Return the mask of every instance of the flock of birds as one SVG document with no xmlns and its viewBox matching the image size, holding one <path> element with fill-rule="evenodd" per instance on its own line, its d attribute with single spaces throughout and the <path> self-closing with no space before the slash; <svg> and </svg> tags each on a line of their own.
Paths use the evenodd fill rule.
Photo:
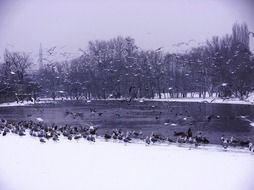
<svg viewBox="0 0 254 190">
<path fill-rule="evenodd" d="M 4 119 L 1 119 L 0 124 L 0 135 L 5 136 L 10 133 L 16 134 L 20 136 L 25 136 L 28 134 L 33 137 L 37 137 L 41 143 L 45 143 L 51 139 L 58 142 L 61 135 L 69 140 L 75 140 L 84 139 L 90 142 L 95 142 L 97 138 L 102 139 L 106 141 L 121 142 L 125 143 L 125 144 L 133 142 L 143 142 L 147 145 L 169 143 L 175 143 L 180 145 L 183 144 L 193 145 L 195 147 L 202 145 L 209 144 L 209 140 L 200 132 L 194 136 L 191 128 L 185 131 L 174 132 L 174 136 L 173 138 L 152 132 L 150 136 L 144 136 L 142 131 L 128 131 L 124 132 L 120 129 L 112 129 L 112 131 L 107 131 L 103 134 L 99 135 L 97 132 L 99 128 L 95 126 L 91 125 L 76 126 L 66 125 L 62 126 L 54 124 L 47 124 L 42 122 L 26 121 L 15 122 L 13 121 L 8 121 Z M 248 148 L 250 152 L 254 152 L 254 145 L 248 140 L 241 140 L 234 137 L 228 138 L 223 135 L 221 137 L 221 145 L 225 150 L 229 147 L 235 147 Z"/>
</svg>

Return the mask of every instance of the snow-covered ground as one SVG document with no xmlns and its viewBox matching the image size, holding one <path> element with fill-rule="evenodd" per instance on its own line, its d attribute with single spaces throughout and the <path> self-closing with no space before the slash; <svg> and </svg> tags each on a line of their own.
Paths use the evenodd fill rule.
<svg viewBox="0 0 254 190">
<path fill-rule="evenodd" d="M 8 135 L 4 137 L 0 136 L 0 190 L 77 190 L 91 189 L 92 190 L 135 190 L 159 190 L 163 189 L 182 190 L 254 190 L 254 155 L 248 152 L 227 152 L 210 149 L 206 150 L 182 148 L 174 145 L 164 146 L 146 146 L 143 144 L 129 144 L 125 146 L 123 143 L 117 143 L 98 141 L 93 144 L 82 140 L 78 141 L 70 141 L 62 139 L 58 142 L 49 141 L 42 145 L 37 138 Z"/>
<path fill-rule="evenodd" d="M 43 98 L 38 101 L 34 102 L 29 101 L 25 101 L 17 103 L 16 101 L 12 102 L 1 103 L 0 106 L 1 107 L 7 107 L 20 106 L 24 106 L 38 104 L 51 103 L 55 103 L 57 101 L 63 100 L 60 98 L 55 99 L 55 101 L 51 98 Z M 65 100 L 67 100 L 66 98 Z"/>
<path fill-rule="evenodd" d="M 164 99 L 160 99 L 154 98 L 156 99 L 142 99 L 145 101 L 155 101 L 172 102 L 194 102 L 205 103 L 222 104 L 237 104 L 250 105 L 254 105 L 254 102 L 252 101 L 245 100 L 233 99 L 226 99 L 224 100 L 220 98 L 174 98 Z"/>
<path fill-rule="evenodd" d="M 190 93 L 188 93 L 186 98 L 167 98 L 171 95 L 167 94 L 161 94 L 161 99 L 157 98 L 159 97 L 157 95 L 154 100 L 159 101 L 179 102 L 193 102 L 214 103 L 231 104 L 241 104 L 250 105 L 254 105 L 254 93 L 251 93 L 248 97 L 243 100 L 241 100 L 238 98 L 230 98 L 224 99 L 217 97 L 209 97 L 207 93 L 207 95 L 206 98 L 200 98 L 197 92 L 192 97 Z M 150 99 L 151 101 L 153 100 L 151 99 Z"/>
<path fill-rule="evenodd" d="M 157 97 L 153 99 L 147 99 L 143 98 L 137 100 L 141 102 L 144 101 L 154 101 L 173 102 L 192 102 L 209 103 L 213 103 L 232 104 L 237 104 L 250 105 L 254 105 L 254 93 L 252 93 L 248 98 L 244 100 L 240 100 L 239 98 L 232 98 L 226 99 L 210 97 L 203 98 L 199 98 L 197 94 L 194 95 L 194 97 L 191 97 L 189 93 L 186 98 L 166 98 L 164 97 L 169 97 L 169 95 L 162 94 L 162 98 L 160 99 Z M 57 101 L 63 100 L 69 100 L 71 99 L 61 98 L 57 98 L 55 99 L 56 101 L 53 101 L 52 98 L 40 98 L 40 101 L 32 102 L 27 102 L 25 101 L 22 103 L 13 102 L 3 103 L 0 104 L 0 107 L 21 106 L 31 105 L 32 104 L 49 103 L 53 103 Z M 118 100 L 120 99 L 115 99 L 111 98 L 108 100 Z"/>
<path fill-rule="evenodd" d="M 32 104 L 35 104 L 32 102 L 25 102 L 21 103 L 13 102 L 5 102 L 7 103 L 2 103 L 1 102 L 0 107 L 5 107 L 20 106 L 24 106 Z"/>
</svg>

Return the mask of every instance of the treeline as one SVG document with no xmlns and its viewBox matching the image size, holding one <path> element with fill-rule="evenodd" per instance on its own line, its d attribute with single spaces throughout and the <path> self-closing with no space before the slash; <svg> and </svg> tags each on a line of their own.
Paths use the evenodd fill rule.
<svg viewBox="0 0 254 190">
<path fill-rule="evenodd" d="M 232 34 L 221 37 L 214 37 L 206 42 L 206 45 L 201 46 L 191 49 L 188 53 L 176 54 L 164 53 L 160 48 L 156 50 L 143 50 L 137 47 L 133 38 L 129 37 L 119 37 L 106 41 L 101 40 L 89 42 L 88 47 L 81 56 L 69 61 L 49 63 L 45 63 L 39 70 L 28 75 L 26 70 L 32 65 L 28 55 L 24 53 L 10 52 L 7 49 L 4 54 L 4 61 L 0 66 L 0 98 L 12 97 L 16 94 L 32 94 L 35 96 L 45 96 L 49 97 L 62 96 L 70 97 L 78 99 L 82 97 L 88 98 L 105 98 L 112 97 L 116 98 L 127 97 L 139 98 L 140 97 L 153 98 L 157 95 L 159 98 L 170 97 L 186 97 L 188 92 L 191 94 L 198 93 L 200 97 L 210 96 L 231 97 L 233 96 L 243 98 L 248 96 L 254 89 L 254 60 L 249 47 L 249 32 L 246 24 L 234 24 L 232 30 Z"/>
</svg>

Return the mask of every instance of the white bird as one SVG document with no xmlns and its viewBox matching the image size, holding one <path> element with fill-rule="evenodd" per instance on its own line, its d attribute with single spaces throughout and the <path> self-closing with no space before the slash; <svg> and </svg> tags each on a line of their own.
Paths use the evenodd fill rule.
<svg viewBox="0 0 254 190">
<path fill-rule="evenodd" d="M 141 103 L 145 102 L 143 101 L 145 100 L 141 98 L 139 101 Z"/>
<path fill-rule="evenodd" d="M 59 48 L 62 49 L 66 47 L 66 45 L 62 46 Z"/>
<path fill-rule="evenodd" d="M 37 121 L 41 122 L 45 121 L 41 118 L 40 117 L 36 118 Z"/>
<path fill-rule="evenodd" d="M 189 43 L 192 42 L 196 42 L 196 40 L 192 39 L 188 41 Z"/>
<path fill-rule="evenodd" d="M 180 42 L 172 45 L 178 47 L 184 45 L 190 45 L 188 43 L 184 42 Z"/>
<path fill-rule="evenodd" d="M 50 54 L 48 55 L 52 55 L 54 52 L 56 48 L 56 46 L 55 46 L 51 48 L 46 51 Z"/>
<path fill-rule="evenodd" d="M 67 57 L 67 52 L 62 52 L 64 53 L 60 53 L 61 55 L 65 57 L 66 55 Z"/>
<path fill-rule="evenodd" d="M 14 48 L 15 46 L 12 44 L 9 43 L 6 45 Z"/>
<path fill-rule="evenodd" d="M 250 35 L 251 34 L 253 38 L 254 36 L 254 32 L 249 32 L 248 34 Z"/>
</svg>

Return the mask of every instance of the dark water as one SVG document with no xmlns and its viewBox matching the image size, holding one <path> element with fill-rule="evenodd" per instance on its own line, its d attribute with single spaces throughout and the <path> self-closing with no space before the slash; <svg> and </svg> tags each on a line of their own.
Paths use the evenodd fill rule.
<svg viewBox="0 0 254 190">
<path fill-rule="evenodd" d="M 190 126 L 194 134 L 198 131 L 202 131 L 212 143 L 219 143 L 220 136 L 223 134 L 227 136 L 233 136 L 254 141 L 254 127 L 250 126 L 251 121 L 254 122 L 254 106 L 248 105 L 215 104 L 201 103 L 166 102 L 142 102 L 134 101 L 129 104 L 127 102 L 117 101 L 111 101 L 95 100 L 90 103 L 78 101 L 64 101 L 53 104 L 39 104 L 28 106 L 8 107 L 0 108 L 0 118 L 4 118 L 8 120 L 34 120 L 38 117 L 42 118 L 45 122 L 50 123 L 80 125 L 89 124 L 98 125 L 100 134 L 107 130 L 109 131 L 114 128 L 120 128 L 124 130 L 142 130 L 144 134 L 151 134 L 151 132 L 156 132 L 165 135 L 173 136 L 173 131 L 186 131 Z M 70 114 L 66 114 L 66 110 L 75 113 L 79 112 L 83 114 L 76 117 Z M 95 109 L 95 112 L 91 112 L 90 109 Z"/>
</svg>

